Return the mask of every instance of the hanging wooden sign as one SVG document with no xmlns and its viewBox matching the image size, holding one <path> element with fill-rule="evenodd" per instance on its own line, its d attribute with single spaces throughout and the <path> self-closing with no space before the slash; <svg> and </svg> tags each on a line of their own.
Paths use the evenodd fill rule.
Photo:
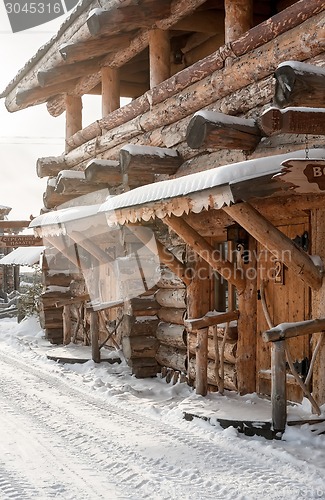
<svg viewBox="0 0 325 500">
<path fill-rule="evenodd" d="M 289 159 L 282 163 L 282 168 L 281 173 L 277 174 L 274 178 L 285 183 L 293 190 L 298 193 L 325 193 L 325 159 L 312 158 L 308 159 Z"/>
<path fill-rule="evenodd" d="M 42 239 L 36 237 L 32 235 L 7 235 L 5 236 L 0 236 L 0 247 L 5 248 L 27 247 L 28 246 L 39 246 L 43 244 Z"/>
</svg>

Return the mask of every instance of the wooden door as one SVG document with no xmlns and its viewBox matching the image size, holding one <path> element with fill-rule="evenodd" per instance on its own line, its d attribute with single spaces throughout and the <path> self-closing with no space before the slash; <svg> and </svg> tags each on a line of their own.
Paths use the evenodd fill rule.
<svg viewBox="0 0 325 500">
<path fill-rule="evenodd" d="M 257 393 L 270 395 L 271 391 L 270 368 L 271 370 L 270 344 L 263 341 L 261 335 L 268 327 L 262 305 L 261 294 L 262 279 L 264 283 L 266 304 L 273 326 L 285 322 L 295 322 L 310 319 L 310 290 L 295 273 L 279 263 L 262 245 L 258 245 L 258 291 L 257 316 Z M 299 368 L 305 364 L 305 359 L 310 357 L 309 336 L 301 336 L 287 341 L 292 358 Z M 277 226 L 280 230 L 292 239 L 309 233 L 309 219 L 300 223 L 289 225 Z M 297 401 L 302 401 L 302 391 L 297 385 L 293 377 L 288 370 L 287 377 L 287 394 L 288 400 Z"/>
</svg>

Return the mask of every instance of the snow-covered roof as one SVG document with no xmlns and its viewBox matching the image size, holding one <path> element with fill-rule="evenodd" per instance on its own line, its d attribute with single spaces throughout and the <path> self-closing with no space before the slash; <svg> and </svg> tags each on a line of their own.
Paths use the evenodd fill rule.
<svg viewBox="0 0 325 500">
<path fill-rule="evenodd" d="M 14 250 L 5 256 L 0 260 L 0 265 L 15 265 L 32 266 L 39 262 L 41 254 L 45 250 L 45 246 L 34 246 L 30 247 L 19 247 Z"/>
<path fill-rule="evenodd" d="M 157 217 L 161 218 L 172 214 L 178 216 L 191 211 L 197 213 L 209 208 L 221 208 L 225 205 L 252 198 L 269 196 L 275 191 L 280 191 L 283 187 L 279 181 L 273 180 L 277 185 L 277 189 L 271 181 L 281 172 L 283 161 L 293 158 L 305 158 L 305 149 L 291 153 L 255 159 L 227 165 L 169 180 L 158 182 L 140 187 L 116 196 L 109 196 L 103 204 L 84 207 L 75 207 L 48 213 L 34 218 L 30 225 L 33 229 L 42 227 L 42 235 L 46 225 L 61 225 L 67 222 L 98 214 L 105 213 L 108 223 L 119 223 L 134 222 L 141 219 L 146 220 Z M 317 158 L 325 158 L 325 149 L 319 149 L 312 150 L 312 157 Z"/>
</svg>

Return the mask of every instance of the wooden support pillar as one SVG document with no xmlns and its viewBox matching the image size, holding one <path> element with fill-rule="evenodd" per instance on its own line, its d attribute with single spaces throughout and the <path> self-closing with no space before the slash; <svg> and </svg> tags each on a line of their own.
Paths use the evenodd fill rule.
<svg viewBox="0 0 325 500">
<path fill-rule="evenodd" d="M 102 116 L 104 117 L 108 115 L 112 112 L 120 107 L 120 87 L 119 70 L 115 68 L 105 67 L 101 67 L 102 85 Z"/>
<path fill-rule="evenodd" d="M 286 380 L 286 364 L 285 341 L 272 342 L 271 361 L 271 372 L 272 387 L 271 392 L 272 414 L 272 424 L 274 432 L 284 432 L 286 424 L 287 416 Z"/>
<path fill-rule="evenodd" d="M 284 263 L 288 268 L 293 270 L 305 283 L 313 289 L 318 290 L 322 284 L 322 277 L 320 272 L 307 253 L 295 245 L 292 240 L 275 227 L 248 203 L 239 203 L 222 209 L 237 222 L 251 235 L 258 241 L 280 261 Z"/>
<path fill-rule="evenodd" d="M 252 28 L 253 24 L 253 0 L 224 0 L 225 14 L 225 43 L 228 43 L 238 39 L 242 35 Z"/>
<path fill-rule="evenodd" d="M 149 52 L 150 74 L 150 88 L 152 88 L 170 77 L 170 40 L 169 33 L 170 32 L 158 29 L 155 29 L 150 32 L 149 37 Z"/>
<path fill-rule="evenodd" d="M 82 101 L 81 97 L 77 97 L 69 95 L 65 95 L 66 115 L 66 139 L 68 139 L 72 136 L 77 132 L 82 129 Z"/>
<path fill-rule="evenodd" d="M 208 357 L 208 328 L 197 330 L 196 355 L 196 393 L 199 395 L 206 396 L 208 389 L 207 377 Z"/>
<path fill-rule="evenodd" d="M 63 318 L 63 344 L 66 345 L 70 344 L 72 336 L 72 326 L 70 312 L 70 305 L 66 304 L 63 307 L 63 314 L 62 312 Z"/>
<path fill-rule="evenodd" d="M 319 407 L 325 403 L 325 334 L 319 333 L 314 333 L 312 337 L 312 348 L 315 349 L 316 345 L 320 342 L 319 350 L 315 362 L 312 381 L 312 394 Z M 325 209 L 316 209 L 311 211 L 312 243 L 312 253 L 321 257 L 322 260 L 325 261 Z M 323 283 L 321 289 L 317 291 L 315 289 L 312 293 L 312 318 L 315 319 L 325 317 L 325 283 Z"/>
<path fill-rule="evenodd" d="M 244 291 L 239 294 L 237 299 L 238 303 L 239 316 L 238 321 L 238 335 L 236 359 L 236 365 L 238 392 L 242 394 L 252 393 L 256 391 L 256 348 L 257 326 L 257 285 L 256 240 L 250 237 L 249 242 L 248 253 L 250 258 L 249 262 L 245 263 L 241 260 L 239 263 L 246 278 Z"/>
<path fill-rule="evenodd" d="M 91 340 L 92 356 L 92 360 L 96 363 L 100 363 L 100 359 L 99 338 L 99 321 L 98 312 L 92 310 L 90 313 L 90 330 Z"/>
</svg>

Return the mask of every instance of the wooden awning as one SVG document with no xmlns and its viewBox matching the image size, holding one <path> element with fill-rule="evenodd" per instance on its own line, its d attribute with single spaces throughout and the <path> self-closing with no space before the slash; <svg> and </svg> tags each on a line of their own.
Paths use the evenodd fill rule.
<svg viewBox="0 0 325 500">
<path fill-rule="evenodd" d="M 283 170 L 282 164 L 293 157 L 304 159 L 306 154 L 304 150 L 293 153 L 265 157 L 227 165 L 182 177 L 142 186 L 120 195 L 108 197 L 103 204 L 84 207 L 74 207 L 48 213 L 35 218 L 29 226 L 43 236 L 47 233 L 52 234 L 58 234 L 58 226 L 62 228 L 67 222 L 87 218 L 90 222 L 92 217 L 105 214 L 107 221 L 111 224 L 118 224 L 132 223 L 142 220 L 147 221 L 154 217 L 162 218 L 172 215 L 179 216 L 191 212 L 198 213 L 206 209 L 213 208 L 218 209 L 242 201 L 248 201 L 255 198 L 265 198 L 285 192 L 295 194 L 291 184 L 285 184 L 278 176 Z M 325 149 L 313 149 L 313 157 L 317 159 L 325 158 Z"/>
</svg>

